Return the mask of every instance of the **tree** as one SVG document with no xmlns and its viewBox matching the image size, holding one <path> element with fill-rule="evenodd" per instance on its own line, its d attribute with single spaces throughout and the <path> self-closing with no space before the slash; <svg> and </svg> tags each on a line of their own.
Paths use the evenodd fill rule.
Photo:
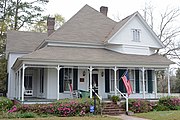
<svg viewBox="0 0 180 120">
<path fill-rule="evenodd" d="M 158 20 L 154 20 L 155 16 L 154 17 L 154 12 L 155 8 L 150 4 L 146 4 L 146 6 L 144 10 L 143 9 L 144 14 L 144 18 L 151 28 L 152 29 L 155 31 L 159 39 L 161 40 L 165 47 L 163 49 L 159 50 L 157 50 L 157 53 L 161 54 L 168 57 L 169 59 L 173 60 L 178 64 L 180 63 L 176 60 L 180 60 L 180 48 L 179 39 L 178 41 L 180 34 L 180 26 L 177 21 L 180 17 L 180 8 L 171 8 L 167 7 L 165 11 L 159 15 L 160 17 L 159 22 Z"/>
<path fill-rule="evenodd" d="M 45 16 L 44 18 L 43 16 L 43 19 L 39 21 L 32 26 L 30 26 L 30 30 L 32 31 L 39 32 L 47 32 L 47 17 L 49 16 Z M 65 23 L 65 18 L 63 17 L 59 14 L 56 14 L 52 16 L 56 17 L 55 18 L 55 27 L 54 25 L 55 29 L 56 30 L 60 27 Z"/>
<path fill-rule="evenodd" d="M 157 80 L 157 84 L 158 88 L 157 86 L 157 91 L 161 93 L 166 93 L 168 89 L 167 84 L 167 79 L 166 74 L 164 70 L 159 70 L 161 71 L 156 71 Z"/>
<path fill-rule="evenodd" d="M 178 92 L 179 94 L 180 90 L 180 68 L 178 68 L 178 70 L 176 72 L 176 82 L 175 80 L 176 86 L 175 85 L 176 92 Z"/>
<path fill-rule="evenodd" d="M 33 24 L 34 22 L 38 20 L 39 17 L 41 17 L 41 14 L 44 10 L 42 6 L 43 5 L 49 2 L 47 1 L 49 0 L 31 0 L 27 2 L 22 0 L 10 0 L 12 1 L 8 4 L 11 6 L 11 11 L 10 11 L 12 15 L 10 16 L 11 22 L 11 28 L 15 30 L 19 30 L 22 27 L 29 24 Z"/>
<path fill-rule="evenodd" d="M 164 44 L 164 48 L 162 49 L 157 50 L 156 53 L 158 53 L 164 56 L 166 56 L 170 59 L 174 61 L 176 64 L 180 65 L 180 46 L 179 42 L 180 32 L 180 23 L 179 25 L 177 21 L 180 17 L 180 8 L 172 8 L 166 7 L 166 9 L 164 12 L 160 13 L 160 19 L 154 19 L 156 18 L 154 13 L 158 14 L 157 13 L 154 7 L 150 4 L 146 4 L 144 11 L 143 9 L 144 14 L 144 18 L 145 20 L 149 25 L 156 33 L 160 41 Z M 159 80 L 158 78 L 158 89 L 162 91 L 160 92 L 167 92 L 167 79 L 165 79 L 165 77 L 164 73 L 159 71 L 158 76 L 161 76 Z M 180 82 L 178 83 L 176 79 L 176 83 L 173 87 L 171 86 L 175 93 L 175 89 L 179 86 L 180 86 Z M 171 82 L 173 77 L 171 75 Z M 164 80 L 163 78 L 164 75 Z M 180 91 L 176 91 L 179 92 L 180 92 Z M 172 83 L 171 85 L 173 85 Z"/>
<path fill-rule="evenodd" d="M 44 5 L 48 3 L 48 0 L 28 0 L 28 3 L 27 0 L 0 0 L 0 90 L 5 90 L 6 76 L 6 70 L 7 62 L 5 56 L 5 43 L 7 35 L 6 36 L 7 30 L 8 30 L 14 29 L 12 30 L 17 30 L 21 29 L 21 28 L 34 23 L 37 21 L 39 21 L 40 16 L 41 18 L 41 13 L 44 11 L 43 6 Z"/>
</svg>

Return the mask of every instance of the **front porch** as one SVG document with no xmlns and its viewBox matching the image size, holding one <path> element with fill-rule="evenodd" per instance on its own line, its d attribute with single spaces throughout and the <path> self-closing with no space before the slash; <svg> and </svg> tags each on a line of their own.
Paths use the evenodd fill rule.
<svg viewBox="0 0 180 120">
<path fill-rule="evenodd" d="M 15 88 L 15 98 L 23 103 L 28 102 L 33 102 L 37 101 L 44 102 L 51 102 L 55 100 L 63 99 L 68 98 L 73 98 L 72 91 L 82 90 L 89 91 L 90 95 L 89 97 L 92 98 L 93 94 L 93 87 L 96 86 L 96 92 L 101 98 L 106 99 L 110 96 L 115 95 L 121 94 L 117 92 L 116 88 L 123 93 L 126 93 L 126 91 L 121 78 L 125 71 L 128 70 L 129 74 L 129 78 L 133 89 L 133 93 L 128 97 L 130 98 L 153 99 L 158 98 L 157 93 L 157 78 L 156 71 L 163 70 L 167 71 L 169 69 L 166 67 L 142 67 L 134 66 L 136 67 L 128 66 L 114 66 L 116 67 L 106 65 L 102 66 L 94 65 L 95 66 L 74 65 L 76 66 L 70 65 L 63 65 L 27 64 L 23 64 L 20 68 L 16 70 Z M 31 91 L 29 95 L 25 94 L 27 91 Z M 169 92 L 168 94 L 170 95 L 170 86 L 168 86 Z"/>
<path fill-rule="evenodd" d="M 51 103 L 57 100 L 55 99 L 48 99 L 44 98 L 30 97 L 24 97 L 24 101 L 22 101 L 18 99 L 14 99 L 15 103 L 28 104 L 46 104 Z"/>
</svg>

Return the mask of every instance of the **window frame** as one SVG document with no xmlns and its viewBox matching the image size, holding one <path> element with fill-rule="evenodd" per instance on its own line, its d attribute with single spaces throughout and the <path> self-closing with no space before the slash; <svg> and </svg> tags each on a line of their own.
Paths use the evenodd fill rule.
<svg viewBox="0 0 180 120">
<path fill-rule="evenodd" d="M 132 29 L 132 41 L 139 42 L 140 42 L 141 36 L 141 30 L 139 29 Z"/>
<path fill-rule="evenodd" d="M 64 92 L 70 92 L 69 86 L 66 88 L 67 85 L 66 84 L 68 84 L 67 82 L 71 83 L 71 85 L 73 85 L 73 68 L 64 68 L 64 73 L 63 73 L 64 75 L 63 76 L 64 78 L 63 78 L 64 83 L 63 84 L 65 84 L 63 85 L 64 87 L 63 89 L 64 90 Z M 67 76 L 66 76 L 66 72 L 67 72 Z M 71 70 L 69 71 L 69 70 Z M 70 72 L 71 71 L 71 73 Z M 67 70 L 67 71 L 66 71 Z M 66 78 L 67 77 L 67 78 Z"/>
</svg>

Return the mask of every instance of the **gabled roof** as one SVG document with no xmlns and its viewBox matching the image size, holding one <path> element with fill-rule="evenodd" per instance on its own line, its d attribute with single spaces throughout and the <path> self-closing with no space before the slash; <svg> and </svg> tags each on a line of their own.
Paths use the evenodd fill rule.
<svg viewBox="0 0 180 120">
<path fill-rule="evenodd" d="M 145 21 L 142 17 L 138 11 L 134 13 L 121 20 L 121 21 L 117 23 L 115 27 L 114 27 L 109 35 L 105 41 L 107 43 L 112 37 L 116 35 L 116 32 L 117 34 L 119 30 L 120 31 L 136 16 L 137 16 L 145 26 L 146 28 L 149 32 L 150 34 L 151 32 L 151 34 L 162 47 L 164 47 L 163 43 L 162 43 L 154 32 Z"/>
<path fill-rule="evenodd" d="M 117 23 L 98 11 L 87 5 L 86 5 L 77 13 L 68 21 L 60 28 L 50 35 L 50 36 L 46 39 L 55 41 L 72 42 L 91 43 L 93 43 L 102 44 L 103 42 L 109 34 L 109 33 L 112 29 Z"/>
<path fill-rule="evenodd" d="M 67 47 L 55 47 L 49 46 L 33 52 L 29 54 L 23 56 L 18 59 L 21 60 L 36 61 L 47 62 L 51 62 L 68 63 L 87 64 L 104 64 L 111 65 L 109 64 L 116 65 L 153 65 L 158 66 L 162 65 L 166 65 L 166 66 L 172 63 L 172 62 L 165 57 L 162 56 L 157 54 L 152 55 L 148 56 L 142 55 L 137 55 L 123 54 L 115 52 L 102 48 L 87 48 Z"/>
<path fill-rule="evenodd" d="M 13 31 L 8 31 L 7 34 L 6 52 L 6 53 L 13 52 L 19 52 L 28 53 L 34 51 L 37 46 L 47 37 L 47 34 L 45 33 L 30 32 L 22 31 L 17 31 L 11 30 Z"/>
<path fill-rule="evenodd" d="M 107 38 L 104 42 L 108 42 L 109 39 L 114 35 L 126 24 L 127 24 L 127 23 L 136 13 L 136 12 L 126 17 L 120 21 L 115 25 L 110 33 Z"/>
</svg>

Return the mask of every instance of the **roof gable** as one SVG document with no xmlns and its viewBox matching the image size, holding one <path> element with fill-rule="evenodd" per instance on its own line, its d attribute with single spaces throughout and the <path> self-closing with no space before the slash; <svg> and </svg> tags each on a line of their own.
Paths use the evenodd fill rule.
<svg viewBox="0 0 180 120">
<path fill-rule="evenodd" d="M 157 36 L 154 32 L 145 21 L 139 13 L 140 12 L 136 12 L 131 15 L 125 18 L 118 23 L 113 29 L 113 30 L 106 40 L 105 42 L 107 43 L 111 43 L 111 40 L 118 34 L 131 22 L 135 19 L 139 19 L 138 20 L 140 23 L 146 30 L 149 34 L 155 41 L 157 45 L 156 47 L 159 48 L 165 47 L 164 46 L 160 40 L 159 40 Z"/>
<path fill-rule="evenodd" d="M 60 28 L 50 35 L 50 36 L 46 39 L 55 41 L 72 42 L 91 43 L 97 43 L 102 44 L 103 42 L 109 34 L 109 33 L 116 24 L 116 22 L 108 18 L 108 17 L 101 13 L 97 11 L 91 7 L 87 5 L 86 5 L 68 21 Z"/>
</svg>

